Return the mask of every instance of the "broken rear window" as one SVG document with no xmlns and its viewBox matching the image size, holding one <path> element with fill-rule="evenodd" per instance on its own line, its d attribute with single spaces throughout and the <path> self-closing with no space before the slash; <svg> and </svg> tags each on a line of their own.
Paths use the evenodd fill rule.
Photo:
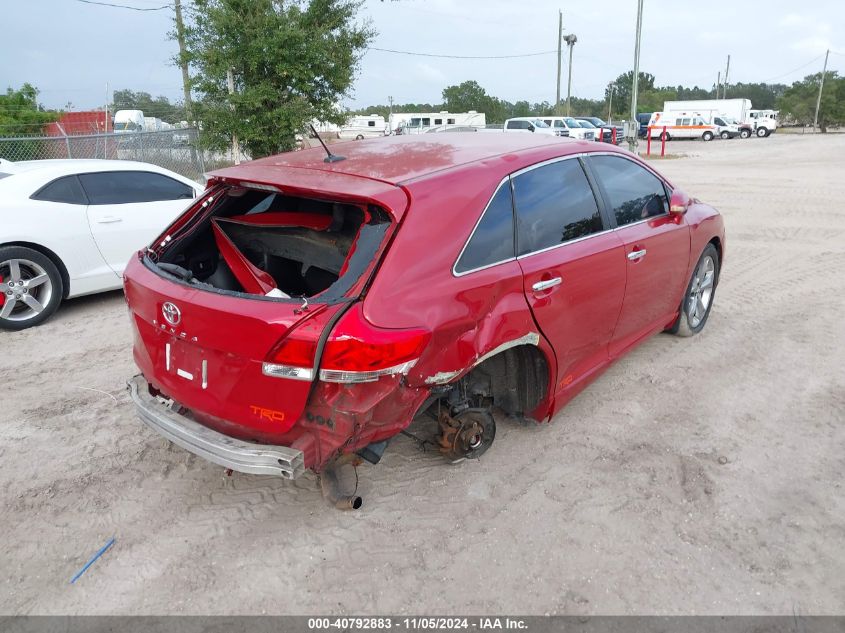
<svg viewBox="0 0 845 633">
<path fill-rule="evenodd" d="M 316 297 L 328 301 L 345 296 L 375 259 L 390 225 L 390 216 L 378 207 L 299 197 L 245 187 L 228 187 L 211 205 L 212 211 L 201 221 L 174 235 L 174 240 L 159 253 L 158 267 L 186 282 L 222 291 L 281 298 Z"/>
</svg>

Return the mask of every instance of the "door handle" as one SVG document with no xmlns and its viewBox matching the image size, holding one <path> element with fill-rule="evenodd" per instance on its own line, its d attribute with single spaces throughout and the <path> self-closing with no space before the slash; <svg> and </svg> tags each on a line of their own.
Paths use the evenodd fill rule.
<svg viewBox="0 0 845 633">
<path fill-rule="evenodd" d="M 562 283 L 562 277 L 557 277 L 552 279 L 540 281 L 532 285 L 532 290 L 535 292 L 539 292 L 556 286 Z"/>
<path fill-rule="evenodd" d="M 645 248 L 640 250 L 636 250 L 631 252 L 627 255 L 627 259 L 633 261 L 638 260 L 642 258 L 646 255 L 647 251 Z"/>
<path fill-rule="evenodd" d="M 122 218 L 114 216 L 103 216 L 96 219 L 96 222 L 104 224 L 111 223 L 121 222 Z"/>
</svg>

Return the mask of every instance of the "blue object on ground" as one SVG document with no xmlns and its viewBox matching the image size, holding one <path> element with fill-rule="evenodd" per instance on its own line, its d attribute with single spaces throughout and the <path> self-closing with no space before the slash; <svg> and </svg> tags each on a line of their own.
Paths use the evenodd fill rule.
<svg viewBox="0 0 845 633">
<path fill-rule="evenodd" d="M 88 569 L 91 565 L 109 549 L 115 542 L 115 538 L 113 536 L 75 575 L 74 575 L 70 582 L 72 584 L 76 582 Z"/>
</svg>

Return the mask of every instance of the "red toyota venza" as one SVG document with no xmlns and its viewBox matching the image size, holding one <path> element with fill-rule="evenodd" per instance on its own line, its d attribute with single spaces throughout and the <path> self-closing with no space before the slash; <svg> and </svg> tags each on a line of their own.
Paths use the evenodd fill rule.
<svg viewBox="0 0 845 633">
<path fill-rule="evenodd" d="M 134 337 L 134 359 L 141 371 L 128 385 L 142 421 L 190 452 L 233 470 L 295 478 L 307 468 L 324 473 L 351 454 L 377 463 L 388 440 L 426 413 L 439 444 L 449 460 L 481 455 L 495 436 L 494 409 L 520 421 L 547 421 L 615 359 L 661 330 L 689 336 L 703 329 L 711 309 L 725 250 L 723 219 L 713 208 L 684 194 L 637 156 L 610 145 L 530 135 L 457 133 L 393 137 L 333 145 L 342 156 L 327 155 L 319 148 L 271 157 L 214 172 L 204 195 L 151 245 L 132 258 L 124 275 Z"/>
</svg>

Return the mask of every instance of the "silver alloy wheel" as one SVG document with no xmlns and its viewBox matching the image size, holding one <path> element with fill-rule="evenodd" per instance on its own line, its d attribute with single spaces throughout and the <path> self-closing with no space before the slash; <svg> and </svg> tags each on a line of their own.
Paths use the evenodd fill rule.
<svg viewBox="0 0 845 633">
<path fill-rule="evenodd" d="M 4 301 L 0 308 L 0 319 L 19 322 L 31 319 L 40 314 L 49 304 L 53 295 L 53 285 L 47 272 L 43 267 L 30 260 L 17 258 L 0 262 L 0 291 L 2 291 Z"/>
<path fill-rule="evenodd" d="M 713 295 L 715 276 L 715 263 L 712 256 L 709 255 L 703 258 L 696 270 L 687 300 L 687 312 L 690 327 L 694 329 L 699 326 L 706 315 Z"/>
</svg>

